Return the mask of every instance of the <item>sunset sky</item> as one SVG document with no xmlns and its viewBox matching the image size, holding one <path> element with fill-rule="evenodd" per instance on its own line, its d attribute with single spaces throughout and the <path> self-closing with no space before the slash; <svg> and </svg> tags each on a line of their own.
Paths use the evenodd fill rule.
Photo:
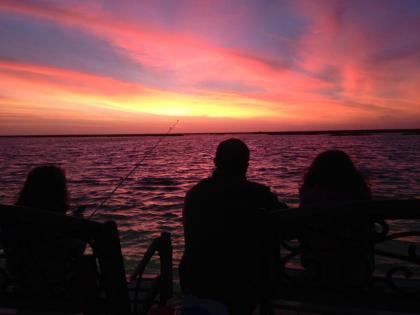
<svg viewBox="0 0 420 315">
<path fill-rule="evenodd" d="M 388 128 L 420 128 L 420 0 L 351 0 L 345 1 L 323 0 L 251 0 L 217 0 L 83 1 L 72 0 L 60 1 L 0 1 L 0 135 L 21 134 L 147 133 L 164 132 L 179 118 L 176 132 L 206 132 Z"/>
</svg>

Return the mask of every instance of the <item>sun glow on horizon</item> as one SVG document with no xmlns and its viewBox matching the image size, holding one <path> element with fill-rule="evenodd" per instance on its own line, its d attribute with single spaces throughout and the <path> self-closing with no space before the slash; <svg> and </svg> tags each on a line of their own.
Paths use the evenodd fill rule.
<svg viewBox="0 0 420 315">
<path fill-rule="evenodd" d="M 332 0 L 324 2 L 288 1 L 270 4 L 269 9 L 261 3 L 230 3 L 205 1 L 197 5 L 183 0 L 170 7 L 166 1 L 132 3 L 105 1 L 52 2 L 35 3 L 0 0 L 0 46 L 0 134 L 62 133 L 157 132 L 172 118 L 182 118 L 185 124 L 179 126 L 180 132 L 271 130 L 405 128 L 420 128 L 420 58 L 418 46 L 420 35 L 412 30 L 419 28 L 420 4 L 408 1 L 403 3 L 388 0 L 357 3 Z M 376 19 L 371 19 L 364 12 L 372 12 Z"/>
</svg>

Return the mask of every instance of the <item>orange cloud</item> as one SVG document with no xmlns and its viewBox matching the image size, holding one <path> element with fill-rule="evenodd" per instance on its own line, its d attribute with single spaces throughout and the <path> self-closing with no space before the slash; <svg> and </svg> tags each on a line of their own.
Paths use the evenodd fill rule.
<svg viewBox="0 0 420 315">
<path fill-rule="evenodd" d="M 129 19 L 115 18 L 92 2 L 70 7 L 60 4 L 45 3 L 41 6 L 30 1 L 0 1 L 0 9 L 56 23 L 83 32 L 87 32 L 107 41 L 118 51 L 137 63 L 139 74 L 146 74 L 155 84 L 122 80 L 86 72 L 20 61 L 0 60 L 0 101 L 0 121 L 5 122 L 11 117 L 43 116 L 49 118 L 58 117 L 63 121 L 84 121 L 109 123 L 117 119 L 122 127 L 130 125 L 130 130 L 135 130 L 135 120 L 147 121 L 144 116 L 160 123 L 169 117 L 182 117 L 193 128 L 224 128 L 229 129 L 233 126 L 242 130 L 249 130 L 251 121 L 260 123 L 261 129 L 317 129 L 330 126 L 358 126 L 362 128 L 409 117 L 420 117 L 420 79 L 415 70 L 410 70 L 405 61 L 412 50 L 376 52 L 390 39 L 370 35 L 362 23 L 348 23 L 345 6 L 321 2 L 299 1 L 293 2 L 310 23 L 309 29 L 301 36 L 291 39 L 294 43 L 293 62 L 281 62 L 259 47 L 251 52 L 234 46 L 228 47 L 193 32 L 170 31 L 159 26 Z M 408 68 L 401 73 L 400 68 Z M 201 123 L 193 123 L 193 118 Z"/>
<path fill-rule="evenodd" d="M 91 74 L 39 65 L 0 60 L 0 94 L 6 96 L 7 101 L 1 101 L 8 106 L 7 111 L 15 113 L 24 109 L 31 112 L 45 111 L 45 116 L 55 116 L 77 118 L 87 117 L 94 118 L 103 114 L 102 109 L 117 111 L 124 113 L 145 114 L 165 116 L 180 116 L 184 117 L 195 116 L 241 118 L 264 117 L 272 116 L 274 112 L 266 104 L 267 102 L 238 95 L 225 93 L 201 94 L 182 94 L 150 88 L 138 84 L 123 82 L 110 78 L 98 76 Z M 112 120 L 112 114 L 107 118 Z"/>
</svg>

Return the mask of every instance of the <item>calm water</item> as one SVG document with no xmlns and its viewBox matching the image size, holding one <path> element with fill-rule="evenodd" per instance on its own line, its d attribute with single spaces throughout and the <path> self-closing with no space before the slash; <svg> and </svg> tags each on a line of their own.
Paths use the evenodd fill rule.
<svg viewBox="0 0 420 315">
<path fill-rule="evenodd" d="M 230 136 L 228 135 L 166 137 L 161 144 L 136 172 L 115 194 L 96 216 L 95 220 L 117 220 L 127 268 L 131 269 L 143 254 L 151 238 L 157 236 L 161 230 L 171 231 L 173 237 L 175 262 L 177 264 L 182 253 L 183 240 L 181 211 L 184 195 L 196 182 L 210 174 L 213 167 L 212 160 L 217 144 Z M 251 149 L 251 160 L 248 178 L 270 185 L 279 198 L 294 207 L 298 204 L 298 187 L 305 169 L 316 155 L 326 149 L 337 148 L 346 150 L 369 180 L 375 198 L 420 198 L 420 135 L 410 135 L 388 134 L 382 135 L 334 137 L 327 135 L 297 136 L 235 135 L 245 141 Z M 46 163 L 55 163 L 66 169 L 72 205 L 82 204 L 88 206 L 87 214 L 108 195 L 115 186 L 157 141 L 157 137 L 83 137 L 79 138 L 0 138 L 0 203 L 14 203 L 18 192 L 31 168 Z"/>
</svg>

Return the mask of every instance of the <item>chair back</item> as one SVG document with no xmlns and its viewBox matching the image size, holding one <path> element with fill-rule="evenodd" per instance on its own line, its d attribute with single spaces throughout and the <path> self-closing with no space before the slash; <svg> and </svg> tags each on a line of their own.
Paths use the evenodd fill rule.
<svg viewBox="0 0 420 315">
<path fill-rule="evenodd" d="M 42 311 L 63 311 L 91 313 L 130 314 L 130 308 L 125 271 L 116 222 L 110 221 L 101 223 L 68 216 L 48 211 L 17 206 L 0 205 L 0 226 L 6 264 L 1 271 L 3 278 L 0 287 L 0 307 L 6 308 L 23 309 Z M 82 243 L 89 247 L 90 254 L 80 256 L 70 260 L 62 259 L 75 243 Z M 56 266 L 63 267 L 60 271 L 69 270 L 64 282 L 54 283 L 50 279 L 56 279 L 53 274 Z M 64 241 L 52 251 L 46 245 L 51 239 Z M 37 275 L 28 282 L 23 270 L 32 270 L 32 274 Z"/>
</svg>

